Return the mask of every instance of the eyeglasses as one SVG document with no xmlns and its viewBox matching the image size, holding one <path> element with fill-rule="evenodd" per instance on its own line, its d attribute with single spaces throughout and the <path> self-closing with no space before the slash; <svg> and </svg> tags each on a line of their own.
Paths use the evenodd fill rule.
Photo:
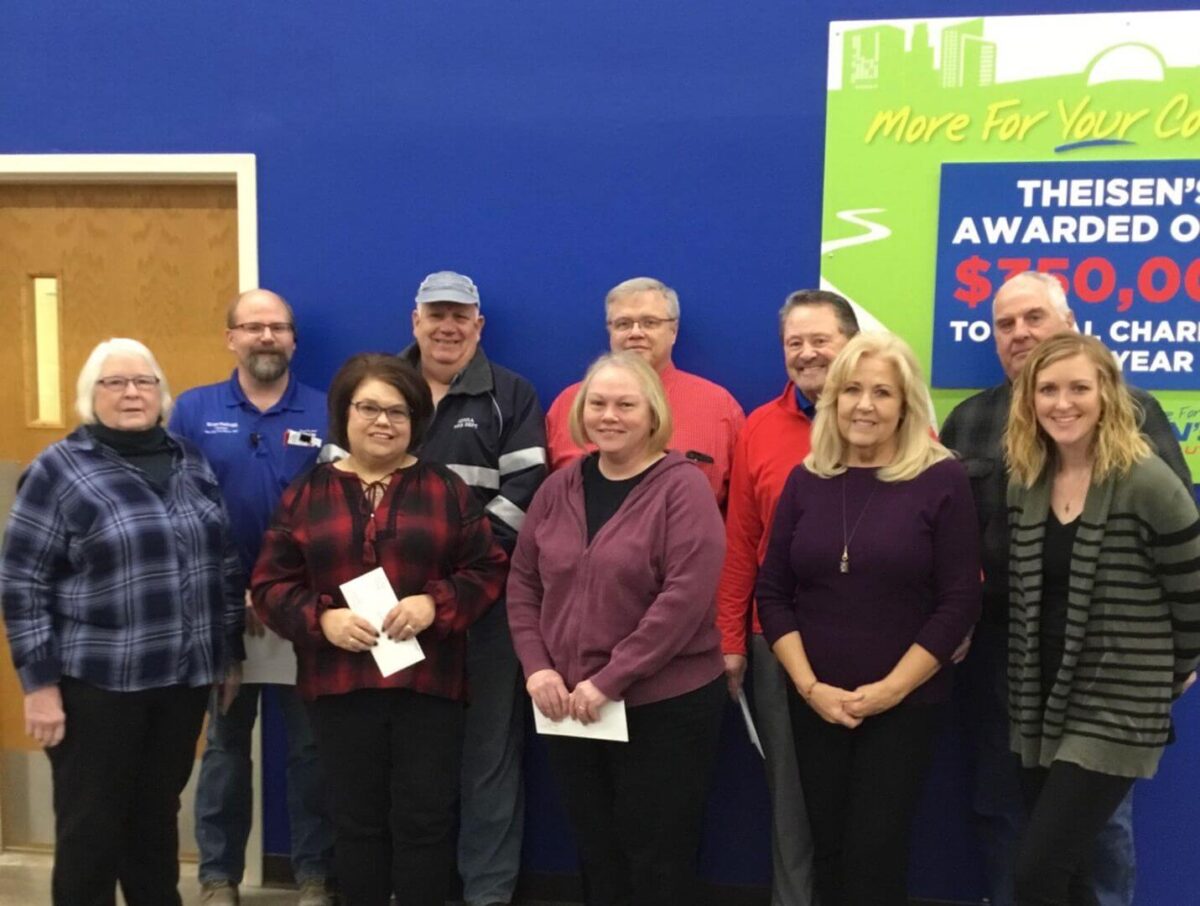
<svg viewBox="0 0 1200 906">
<path fill-rule="evenodd" d="M 380 414 L 385 414 L 388 422 L 394 424 L 400 424 L 408 422 L 411 416 L 409 410 L 402 406 L 396 406 L 385 408 L 371 401 L 357 401 L 350 404 L 362 418 L 370 422 L 377 420 Z"/>
<path fill-rule="evenodd" d="M 283 322 L 264 323 L 260 322 L 248 322 L 234 325 L 234 329 L 240 330 L 251 335 L 262 335 L 268 331 L 274 334 L 286 335 L 294 332 L 294 324 Z"/>
<path fill-rule="evenodd" d="M 648 316 L 637 318 L 620 318 L 607 321 L 607 325 L 614 333 L 627 333 L 633 330 L 634 326 L 639 326 L 644 332 L 653 332 L 665 324 L 678 320 L 673 317 L 663 318 Z"/>
<path fill-rule="evenodd" d="M 149 391 L 155 388 L 160 383 L 160 379 L 153 375 L 115 376 L 97 378 L 96 385 L 110 392 L 123 392 L 130 383 L 139 391 Z"/>
</svg>

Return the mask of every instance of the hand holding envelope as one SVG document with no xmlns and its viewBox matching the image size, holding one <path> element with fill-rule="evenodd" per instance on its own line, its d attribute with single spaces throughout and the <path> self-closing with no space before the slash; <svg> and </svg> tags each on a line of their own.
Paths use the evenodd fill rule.
<svg viewBox="0 0 1200 906">
<path fill-rule="evenodd" d="M 340 586 L 351 612 L 379 635 L 370 649 L 383 676 L 389 676 L 424 659 L 424 653 L 415 636 L 433 621 L 433 602 L 427 595 L 408 596 L 397 602 L 394 590 L 382 568 L 377 568 Z M 325 617 L 338 612 L 326 611 Z"/>
<path fill-rule="evenodd" d="M 552 721 L 561 721 L 569 714 L 570 695 L 561 676 L 557 671 L 548 668 L 536 671 L 528 677 L 526 688 L 537 711 Z"/>
<path fill-rule="evenodd" d="M 392 639 L 403 641 L 415 637 L 431 625 L 436 615 L 434 598 L 427 594 L 407 596 L 399 600 L 387 613 L 380 628 L 382 632 Z"/>
<path fill-rule="evenodd" d="M 337 647 L 355 653 L 367 650 L 375 646 L 379 632 L 367 619 L 350 609 L 337 608 L 325 611 L 320 617 L 321 628 L 327 640 Z"/>
<path fill-rule="evenodd" d="M 551 668 L 534 672 L 527 681 L 527 689 L 534 703 L 535 726 L 538 733 L 548 735 L 563 735 L 594 739 L 628 742 L 628 734 L 624 702 L 612 702 L 589 681 L 580 682 L 572 693 L 568 693 L 560 674 Z"/>
<path fill-rule="evenodd" d="M 596 687 L 590 680 L 584 680 L 578 684 L 571 694 L 570 699 L 571 715 L 585 725 L 598 721 L 600 717 L 600 711 L 610 700 L 602 693 Z"/>
</svg>

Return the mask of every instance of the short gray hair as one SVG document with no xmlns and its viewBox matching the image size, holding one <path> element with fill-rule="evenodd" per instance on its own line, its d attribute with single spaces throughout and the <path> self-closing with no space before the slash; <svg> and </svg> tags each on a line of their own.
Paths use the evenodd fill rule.
<svg viewBox="0 0 1200 906">
<path fill-rule="evenodd" d="M 610 310 L 613 303 L 617 300 L 626 296 L 641 292 L 657 292 L 665 298 L 667 305 L 669 317 L 678 320 L 680 316 L 680 308 L 678 296 L 675 290 L 655 278 L 645 277 L 636 277 L 621 282 L 609 290 L 605 298 L 606 313 Z"/>
<path fill-rule="evenodd" d="M 143 358 L 153 373 L 159 380 L 161 419 L 166 422 L 173 401 L 165 375 L 153 354 L 145 345 L 134 339 L 117 337 L 102 341 L 91 351 L 80 372 L 77 380 L 75 410 L 83 424 L 94 424 L 97 420 L 94 408 L 94 399 L 96 383 L 107 359 L 114 355 L 133 355 Z"/>
<path fill-rule="evenodd" d="M 1011 278 L 1003 284 L 997 294 L 1010 286 L 1028 284 L 1041 289 L 1053 307 L 1065 316 L 1072 313 L 1066 297 L 1066 293 L 1059 279 L 1052 275 L 1034 270 L 1028 270 L 1020 273 Z"/>
</svg>

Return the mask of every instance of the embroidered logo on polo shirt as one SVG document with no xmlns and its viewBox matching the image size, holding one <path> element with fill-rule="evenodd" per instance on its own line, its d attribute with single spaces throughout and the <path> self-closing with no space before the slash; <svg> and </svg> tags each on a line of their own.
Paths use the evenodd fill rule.
<svg viewBox="0 0 1200 906">
<path fill-rule="evenodd" d="M 223 421 L 205 421 L 203 432 L 206 435 L 229 434 L 235 434 L 239 433 L 239 426 L 238 422 Z"/>
<path fill-rule="evenodd" d="M 284 440 L 285 444 L 290 446 L 313 447 L 322 447 L 322 440 L 317 432 L 312 429 L 303 430 L 287 429 L 284 433 Z"/>
<path fill-rule="evenodd" d="M 472 417 L 467 416 L 459 418 L 453 427 L 455 430 L 465 428 L 469 428 L 474 430 L 478 430 L 478 425 Z"/>
</svg>

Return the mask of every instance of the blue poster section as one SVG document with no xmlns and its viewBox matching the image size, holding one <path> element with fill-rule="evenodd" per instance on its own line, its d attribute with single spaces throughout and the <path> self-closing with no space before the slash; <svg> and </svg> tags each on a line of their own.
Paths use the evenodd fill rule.
<svg viewBox="0 0 1200 906">
<path fill-rule="evenodd" d="M 1200 165 L 1193 161 L 1082 162 L 943 164 L 941 170 L 932 379 L 935 387 L 966 388 L 990 386 L 1004 379 L 991 342 L 991 299 L 1005 279 L 1031 268 L 1056 274 L 1063 283 L 1081 328 L 1101 338 L 1116 354 L 1128 379 L 1145 390 L 1195 390 L 1200 384 L 1200 335 Z"/>
</svg>

